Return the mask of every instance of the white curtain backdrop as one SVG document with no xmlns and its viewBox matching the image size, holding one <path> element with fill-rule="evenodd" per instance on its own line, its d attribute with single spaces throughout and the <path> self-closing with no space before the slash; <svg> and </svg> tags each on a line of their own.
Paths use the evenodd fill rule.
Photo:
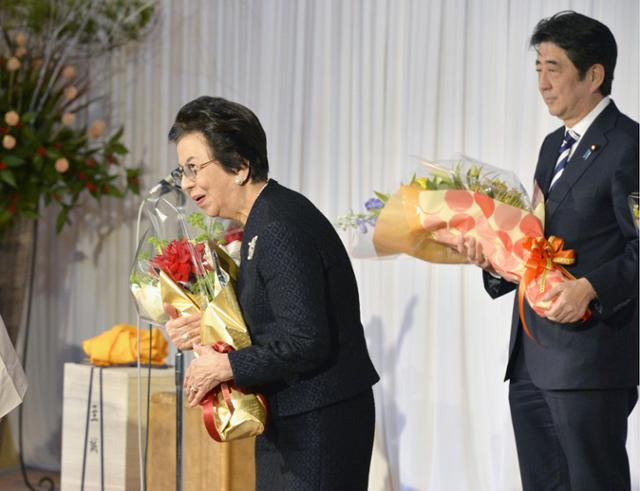
<svg viewBox="0 0 640 491">
<path fill-rule="evenodd" d="M 561 125 L 547 110 L 537 92 L 533 53 L 527 40 L 538 20 L 564 9 L 575 9 L 609 25 L 620 46 L 612 97 L 621 111 L 639 120 L 639 3 L 632 0 L 164 0 L 157 29 L 145 45 L 111 60 L 112 77 L 104 82 L 112 102 L 111 121 L 124 124 L 132 161 L 144 160 L 146 189 L 173 168 L 177 157 L 165 137 L 179 107 L 201 94 L 224 96 L 254 109 L 268 134 L 272 178 L 308 196 L 332 220 L 350 208 L 359 209 L 375 190 L 390 191 L 410 175 L 418 157 L 450 158 L 458 151 L 517 173 L 529 191 L 540 144 L 546 134 Z M 383 380 L 375 386 L 377 433 L 370 490 L 520 490 L 517 460 L 507 401 L 507 384 L 502 381 L 506 364 L 512 296 L 492 301 L 484 291 L 479 271 L 475 267 L 432 265 L 403 256 L 392 260 L 353 260 L 360 288 L 362 318 L 371 355 Z M 27 372 L 31 383 L 25 404 L 25 457 L 29 465 L 59 467 L 62 395 L 62 363 L 82 360 L 80 342 L 120 322 L 135 323 L 135 310 L 126 285 L 134 248 L 136 200 L 88 206 L 59 237 L 53 230 L 53 213 L 40 223 L 34 309 L 30 327 Z M 628 444 L 635 490 L 640 480 L 640 420 L 637 408 L 631 420 Z"/>
</svg>

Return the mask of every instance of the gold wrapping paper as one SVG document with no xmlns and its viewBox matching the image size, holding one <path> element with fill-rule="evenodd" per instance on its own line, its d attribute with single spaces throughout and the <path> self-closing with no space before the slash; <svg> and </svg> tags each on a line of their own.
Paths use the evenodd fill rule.
<svg viewBox="0 0 640 491">
<path fill-rule="evenodd" d="M 224 249 L 217 244 L 215 244 L 214 249 L 217 255 L 218 262 L 223 271 L 227 273 L 235 289 L 235 287 L 239 271 L 238 265 Z"/>
<path fill-rule="evenodd" d="M 217 403 L 213 413 L 215 424 L 222 441 L 229 441 L 251 437 L 261 434 L 264 430 L 267 417 L 267 410 L 258 397 L 252 393 L 244 393 L 229 385 L 229 390 L 233 404 L 234 409 L 232 413 L 227 407 L 221 390 L 216 395 Z"/>
<path fill-rule="evenodd" d="M 244 348 L 250 345 L 251 341 L 239 307 L 235 293 L 230 284 L 226 284 L 208 305 L 204 311 L 201 323 L 201 343 L 205 345 L 211 345 L 217 342 L 222 341 L 236 349 Z"/>
<path fill-rule="evenodd" d="M 206 249 L 205 256 L 207 263 L 217 266 L 214 276 L 213 292 L 208 293 L 214 297 L 207 301 L 204 295 L 195 296 L 187 292 L 162 271 L 160 273 L 160 288 L 163 302 L 172 305 L 183 315 L 193 315 L 201 312 L 202 316 L 200 329 L 202 345 L 214 345 L 222 341 L 235 350 L 244 348 L 251 345 L 251 339 L 240 309 L 234 287 L 238 272 L 238 267 L 228 254 L 216 245 L 216 256 L 212 255 L 210 249 Z M 230 396 L 229 405 L 225 399 L 220 386 L 206 396 L 202 403 L 205 425 L 211 420 L 215 426 L 215 432 L 209 431 L 211 436 L 222 441 L 229 441 L 256 436 L 263 432 L 267 421 L 267 408 L 261 397 L 254 393 L 246 393 L 235 387 L 230 383 L 226 383 Z M 209 396 L 213 396 L 213 404 L 204 403 Z"/>
<path fill-rule="evenodd" d="M 198 300 L 185 291 L 170 278 L 164 271 L 160 271 L 159 276 L 160 291 L 163 303 L 169 304 L 176 308 L 181 315 L 194 315 L 200 312 L 201 310 Z"/>
</svg>

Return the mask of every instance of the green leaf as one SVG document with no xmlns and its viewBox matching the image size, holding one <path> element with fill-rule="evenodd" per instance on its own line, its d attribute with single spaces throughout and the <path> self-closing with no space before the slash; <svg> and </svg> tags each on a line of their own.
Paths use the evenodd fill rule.
<svg viewBox="0 0 640 491">
<path fill-rule="evenodd" d="M 113 152 L 117 154 L 124 155 L 128 153 L 128 150 L 123 144 L 119 143 L 114 143 L 111 147 L 112 152 Z"/>
<path fill-rule="evenodd" d="M 387 203 L 389 199 L 389 195 L 388 194 L 384 194 L 376 191 L 374 191 L 374 195 L 384 203 L 386 204 Z"/>
<path fill-rule="evenodd" d="M 109 144 L 113 144 L 117 142 L 122 136 L 123 134 L 124 128 L 122 125 L 117 132 L 113 135 L 111 137 L 109 140 Z"/>
<path fill-rule="evenodd" d="M 31 123 L 32 121 L 36 119 L 38 114 L 35 112 L 27 112 L 29 113 L 24 113 L 21 118 L 22 123 L 25 124 Z"/>
<path fill-rule="evenodd" d="M 56 233 L 60 233 L 63 228 L 64 228 L 65 224 L 70 223 L 68 219 L 69 209 L 70 208 L 64 207 L 63 208 L 58 215 L 56 223 Z"/>
<path fill-rule="evenodd" d="M 5 169 L 1 171 L 0 172 L 0 178 L 8 184 L 15 188 L 17 187 L 17 186 L 13 173 L 9 169 Z"/>
<path fill-rule="evenodd" d="M 115 197 L 120 198 L 124 196 L 124 194 L 122 191 L 115 187 L 109 186 L 108 192 L 106 193 L 107 195 Z"/>
<path fill-rule="evenodd" d="M 16 167 L 24 164 L 25 163 L 25 159 L 15 155 L 8 155 L 4 157 L 3 156 L 2 160 L 7 166 L 12 167 Z"/>
</svg>

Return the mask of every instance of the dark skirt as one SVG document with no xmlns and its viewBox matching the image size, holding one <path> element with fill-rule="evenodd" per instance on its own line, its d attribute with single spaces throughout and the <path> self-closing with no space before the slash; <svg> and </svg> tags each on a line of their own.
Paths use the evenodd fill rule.
<svg viewBox="0 0 640 491">
<path fill-rule="evenodd" d="M 261 491 L 304 491 L 308 490 L 331 491 L 347 490 L 352 491 L 366 491 L 374 436 L 375 416 L 373 393 L 371 388 L 359 396 L 306 413 L 269 421 L 266 432 L 256 439 L 256 490 Z"/>
</svg>

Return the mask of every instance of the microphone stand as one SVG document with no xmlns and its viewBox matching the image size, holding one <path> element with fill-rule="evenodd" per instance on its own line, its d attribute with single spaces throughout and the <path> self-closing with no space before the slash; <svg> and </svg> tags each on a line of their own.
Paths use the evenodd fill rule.
<svg viewBox="0 0 640 491">
<path fill-rule="evenodd" d="M 183 441 L 183 391 L 184 369 L 184 356 L 182 351 L 178 349 L 175 356 L 176 412 L 176 491 L 182 491 L 183 487 L 182 471 L 183 467 L 182 463 L 183 451 L 182 445 Z"/>
<path fill-rule="evenodd" d="M 176 491 L 183 491 L 183 392 L 184 370 L 184 353 L 178 348 L 175 357 L 176 430 Z M 163 179 L 150 190 L 145 201 L 151 205 L 156 211 L 160 200 L 177 212 L 185 207 L 186 197 L 181 191 L 178 183 L 170 175 Z M 162 229 L 162 224 L 153 213 L 148 213 L 147 216 L 153 227 L 159 230 Z M 161 196 L 172 193 L 176 201 L 175 206 Z"/>
</svg>

